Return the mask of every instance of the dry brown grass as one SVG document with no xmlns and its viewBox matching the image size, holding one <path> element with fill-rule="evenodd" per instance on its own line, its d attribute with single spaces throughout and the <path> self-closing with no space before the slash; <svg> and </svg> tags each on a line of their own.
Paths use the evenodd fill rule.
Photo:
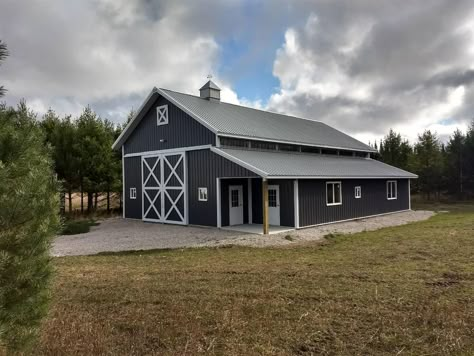
<svg viewBox="0 0 474 356">
<path fill-rule="evenodd" d="M 212 249 L 194 249 L 81 257 L 56 258 L 57 273 L 54 285 L 54 302 L 36 353 L 40 354 L 127 355 L 189 355 L 204 354 L 249 355 L 259 354 L 274 355 L 428 355 L 474 354 L 474 210 L 471 206 L 455 213 L 438 215 L 427 221 L 372 232 L 333 237 L 324 244 L 292 248 L 276 248 L 258 249 L 235 247 Z"/>
</svg>

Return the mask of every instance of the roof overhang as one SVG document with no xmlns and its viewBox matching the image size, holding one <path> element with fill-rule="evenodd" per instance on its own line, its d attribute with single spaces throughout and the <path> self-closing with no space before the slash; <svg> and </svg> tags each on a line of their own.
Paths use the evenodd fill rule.
<svg viewBox="0 0 474 356">
<path fill-rule="evenodd" d="M 243 167 L 265 179 L 417 179 L 417 175 L 369 158 L 356 158 L 336 156 L 331 157 L 325 155 L 279 152 L 225 149 L 215 147 L 211 147 L 211 151 L 225 158 L 234 163 Z M 301 165 L 296 164 L 289 174 L 274 174 L 279 171 L 268 165 L 269 161 L 271 165 L 280 165 L 284 167 L 283 172 L 288 170 L 284 168 L 301 160 Z M 329 168 L 331 164 L 327 165 L 327 162 L 332 162 L 332 167 L 338 167 L 347 165 L 351 171 L 339 172 L 339 169 Z M 364 165 L 363 169 L 354 169 L 354 163 Z M 315 168 L 308 171 L 307 166 Z M 353 162 L 345 161 L 347 159 Z"/>
</svg>

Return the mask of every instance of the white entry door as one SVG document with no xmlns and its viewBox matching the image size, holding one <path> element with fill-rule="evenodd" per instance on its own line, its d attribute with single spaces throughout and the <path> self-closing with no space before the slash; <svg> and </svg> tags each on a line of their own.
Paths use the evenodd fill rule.
<svg viewBox="0 0 474 356">
<path fill-rule="evenodd" d="M 241 184 L 237 186 L 229 186 L 229 225 L 238 225 L 243 224 L 243 188 Z"/>
<path fill-rule="evenodd" d="M 268 192 L 269 214 L 269 224 L 272 225 L 279 226 L 280 224 L 280 201 L 279 186 L 277 185 L 269 185 L 268 188 Z"/>
</svg>

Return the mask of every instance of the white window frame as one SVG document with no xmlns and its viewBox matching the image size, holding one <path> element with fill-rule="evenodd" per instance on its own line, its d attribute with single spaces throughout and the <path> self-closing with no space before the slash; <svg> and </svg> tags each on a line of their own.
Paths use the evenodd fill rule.
<svg viewBox="0 0 474 356">
<path fill-rule="evenodd" d="M 129 191 L 129 195 L 130 199 L 136 199 L 136 187 L 131 187 Z"/>
<path fill-rule="evenodd" d="M 169 119 L 168 118 L 168 105 L 160 105 L 162 106 L 157 106 L 157 126 L 165 125 L 168 124 Z"/>
<path fill-rule="evenodd" d="M 395 180 L 391 180 L 386 182 L 386 192 L 387 200 L 396 200 L 398 196 L 398 192 L 397 181 Z M 394 187 L 394 189 L 392 188 L 390 187 Z"/>
<path fill-rule="evenodd" d="M 356 199 L 360 199 L 362 194 L 361 191 L 361 186 L 355 186 L 354 191 L 355 200 Z"/>
<path fill-rule="evenodd" d="M 327 206 L 331 206 L 342 205 L 342 185 L 341 181 L 330 181 L 326 182 L 326 204 Z M 339 184 L 340 185 L 339 194 L 339 202 L 335 202 L 335 191 L 334 186 L 335 184 Z M 333 195 L 332 198 L 333 203 L 329 203 L 328 200 L 328 185 L 333 185 L 332 194 Z"/>
<path fill-rule="evenodd" d="M 207 187 L 199 187 L 198 190 L 198 201 L 208 201 L 208 191 Z M 203 196 L 205 196 L 205 198 L 200 198 Z M 202 193 L 204 194 L 201 194 Z"/>
</svg>

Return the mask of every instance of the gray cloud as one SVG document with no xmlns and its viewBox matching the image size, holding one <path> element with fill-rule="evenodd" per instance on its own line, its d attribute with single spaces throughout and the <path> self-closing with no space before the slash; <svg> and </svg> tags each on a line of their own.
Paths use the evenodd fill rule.
<svg viewBox="0 0 474 356">
<path fill-rule="evenodd" d="M 63 113 L 79 113 L 84 105 L 90 105 L 102 115 L 118 122 L 123 120 L 131 107 L 137 108 L 152 86 L 159 86 L 194 93 L 210 71 L 225 88 L 228 100 L 237 100 L 231 84 L 247 74 L 273 66 L 273 73 L 280 82 L 280 89 L 267 101 L 269 109 L 321 120 L 362 138 L 382 136 L 391 127 L 400 130 L 406 137 L 414 138 L 416 131 L 433 127 L 443 136 L 456 125 L 462 127 L 473 116 L 474 102 L 474 16 L 471 1 L 431 0 L 420 2 L 327 0 L 249 2 L 234 0 L 214 1 L 90 0 L 81 2 L 4 0 L 0 14 L 0 34 L 9 46 L 11 56 L 0 69 L 1 81 L 9 90 L 6 100 L 13 104 L 23 97 L 38 111 L 52 107 Z M 231 41 L 245 44 L 245 50 L 233 59 L 231 68 L 222 61 L 222 44 Z M 283 41 L 275 52 L 275 39 Z"/>
<path fill-rule="evenodd" d="M 445 128 L 439 123 L 449 121 L 451 126 L 465 127 L 472 114 L 472 103 L 467 99 L 473 95 L 474 25 L 473 9 L 471 1 L 434 0 L 422 2 L 364 1 L 342 1 L 337 2 L 315 1 L 307 9 L 310 14 L 306 22 L 288 29 L 285 42 L 277 53 L 273 73 L 280 79 L 282 90 L 270 98 L 269 107 L 273 110 L 285 111 L 324 121 L 348 132 L 358 134 L 362 137 L 380 137 L 391 127 L 401 130 L 409 138 L 415 138 L 416 132 L 425 128 L 435 128 L 445 135 Z"/>
</svg>

